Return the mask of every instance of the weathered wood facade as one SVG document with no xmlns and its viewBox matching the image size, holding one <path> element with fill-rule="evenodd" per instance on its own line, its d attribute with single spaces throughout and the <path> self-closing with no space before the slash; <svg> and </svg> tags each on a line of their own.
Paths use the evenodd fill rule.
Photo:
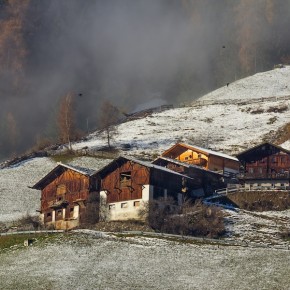
<svg viewBox="0 0 290 290">
<path fill-rule="evenodd" d="M 165 157 L 178 160 L 184 162 L 194 165 L 199 166 L 204 169 L 218 172 L 224 175 L 233 175 L 238 173 L 240 164 L 238 159 L 232 156 L 223 153 L 217 152 L 207 149 L 189 145 L 181 143 L 177 143 L 162 154 L 162 157 Z"/>
<path fill-rule="evenodd" d="M 242 169 L 239 177 L 241 182 L 244 183 L 252 184 L 256 186 L 268 186 L 270 187 L 289 186 L 290 170 L 290 151 L 287 150 L 279 146 L 269 143 L 263 143 L 259 145 L 249 149 L 237 155 L 242 165 Z"/>
<path fill-rule="evenodd" d="M 200 197 L 205 196 L 211 195 L 215 190 L 225 187 L 225 180 L 224 176 L 218 173 L 202 168 L 201 167 L 184 162 L 178 160 L 165 157 L 160 157 L 153 161 L 153 165 L 154 164 L 164 167 L 192 178 L 194 181 L 194 186 L 191 186 L 190 190 L 187 190 L 187 195 L 192 198 Z"/>
<path fill-rule="evenodd" d="M 176 205 L 180 205 L 182 202 L 182 190 L 185 183 L 192 187 L 195 181 L 191 178 L 163 167 L 150 163 L 124 157 L 120 157 L 98 171 L 97 175 L 100 183 L 101 196 L 104 198 L 109 210 L 109 220 L 139 219 L 138 212 L 145 203 L 151 200 L 157 200 L 161 198 L 167 199 L 171 198 L 175 201 Z"/>
<path fill-rule="evenodd" d="M 52 226 L 57 229 L 68 229 L 78 226 L 83 222 L 87 222 L 88 199 L 90 199 L 90 203 L 89 207 L 94 213 L 95 217 L 98 217 L 98 206 L 94 207 L 92 201 L 98 201 L 98 194 L 96 188 L 96 180 L 94 176 L 95 171 L 63 164 L 59 164 L 43 178 L 32 187 L 35 189 L 41 190 L 41 206 L 40 211 L 43 222 L 46 226 Z"/>
</svg>

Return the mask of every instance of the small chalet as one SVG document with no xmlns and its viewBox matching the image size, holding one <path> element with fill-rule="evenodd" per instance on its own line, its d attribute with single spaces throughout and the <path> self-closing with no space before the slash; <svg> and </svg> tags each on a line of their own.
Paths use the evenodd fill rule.
<svg viewBox="0 0 290 290">
<path fill-rule="evenodd" d="M 175 206 L 182 205 L 183 193 L 185 187 L 191 188 L 198 187 L 195 180 L 185 175 L 166 168 L 151 163 L 125 157 L 119 157 L 97 172 L 97 175 L 99 179 L 100 193 L 103 202 L 105 203 L 108 210 L 108 220 L 115 220 L 139 219 L 139 211 L 148 201 L 155 200 L 166 199 L 170 198 L 175 201 Z"/>
<path fill-rule="evenodd" d="M 215 190 L 220 189 L 225 187 L 225 181 L 224 177 L 220 174 L 216 172 L 205 169 L 196 165 L 165 157 L 160 157 L 155 160 L 152 163 L 169 169 L 187 176 L 193 178 L 195 182 L 195 187 L 189 192 L 187 192 L 188 196 L 192 198 L 207 196 L 211 195 Z"/>
<path fill-rule="evenodd" d="M 290 151 L 287 150 L 279 146 L 266 142 L 254 147 L 247 150 L 237 155 L 243 167 L 239 177 L 240 183 L 244 184 L 249 187 L 262 187 L 284 189 L 289 186 L 289 182 L 290 174 L 289 176 L 290 164 Z"/>
<path fill-rule="evenodd" d="M 239 168 L 240 164 L 238 159 L 232 156 L 222 153 L 203 148 L 197 146 L 193 146 L 181 143 L 177 143 L 162 154 L 162 157 L 165 157 L 178 160 L 184 162 L 194 165 L 198 166 L 205 169 L 221 173 L 222 175 L 229 176 L 233 175 L 233 176 L 239 172 Z"/>
<path fill-rule="evenodd" d="M 98 194 L 96 190 L 96 180 L 94 176 L 95 171 L 89 169 L 58 163 L 58 165 L 31 188 L 41 190 L 41 205 L 40 212 L 43 223 L 47 226 L 52 226 L 57 229 L 69 229 L 78 226 L 85 221 L 87 208 L 87 201 L 90 197 L 91 200 L 98 199 Z M 98 206 L 94 209 L 96 218 L 98 215 Z"/>
</svg>

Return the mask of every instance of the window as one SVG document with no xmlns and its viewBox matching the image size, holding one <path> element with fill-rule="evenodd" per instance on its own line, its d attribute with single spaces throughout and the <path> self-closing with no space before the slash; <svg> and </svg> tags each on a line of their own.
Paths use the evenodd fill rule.
<svg viewBox="0 0 290 290">
<path fill-rule="evenodd" d="M 120 174 L 120 183 L 121 187 L 123 187 L 131 185 L 131 173 L 130 171 L 128 172 L 124 172 Z"/>
<path fill-rule="evenodd" d="M 139 207 L 140 205 L 140 201 L 134 201 L 134 207 Z"/>
<path fill-rule="evenodd" d="M 109 210 L 115 209 L 115 204 L 110 204 L 109 206 Z"/>
<path fill-rule="evenodd" d="M 47 213 L 46 217 L 51 217 L 51 213 L 49 213 L 51 212 Z"/>
<path fill-rule="evenodd" d="M 249 170 L 248 170 L 250 174 L 253 174 L 254 172 L 254 168 L 249 168 Z"/>
<path fill-rule="evenodd" d="M 127 208 L 128 207 L 128 203 L 121 203 L 121 208 Z"/>
<path fill-rule="evenodd" d="M 57 214 L 58 218 L 60 216 L 62 216 L 62 210 L 60 209 L 61 210 L 57 210 Z"/>
<path fill-rule="evenodd" d="M 64 184 L 60 184 L 62 185 L 58 185 L 57 188 L 57 195 L 61 195 L 66 193 L 66 185 Z"/>
</svg>

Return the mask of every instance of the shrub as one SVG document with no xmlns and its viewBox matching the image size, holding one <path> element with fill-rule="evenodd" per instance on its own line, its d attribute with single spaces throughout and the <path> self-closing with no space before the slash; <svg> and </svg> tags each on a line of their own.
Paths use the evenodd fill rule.
<svg viewBox="0 0 290 290">
<path fill-rule="evenodd" d="M 268 124 L 272 124 L 276 122 L 278 118 L 275 116 L 273 117 L 271 117 L 267 123 Z"/>
<path fill-rule="evenodd" d="M 99 220 L 99 203 L 95 202 L 88 202 L 86 205 L 86 209 L 82 217 L 81 221 L 82 225 L 83 225 L 87 226 L 96 224 Z"/>
<path fill-rule="evenodd" d="M 192 206 L 187 206 L 182 210 L 182 214 L 170 217 L 167 221 L 165 225 L 164 230 L 169 233 L 178 234 L 197 236 L 205 237 L 214 238 L 221 236 L 225 231 L 224 221 L 223 216 L 221 209 L 215 206 L 209 206 L 202 204 L 199 200 Z"/>
<path fill-rule="evenodd" d="M 149 226 L 150 226 L 156 231 L 160 231 L 165 233 L 187 235 L 207 237 L 213 238 L 221 236 L 225 231 L 223 215 L 221 209 L 215 206 L 208 206 L 199 201 L 193 204 L 190 200 L 184 203 L 181 209 L 179 209 L 172 204 L 172 201 L 165 201 L 151 201 L 140 211 L 140 215 L 145 218 Z"/>
<path fill-rule="evenodd" d="M 25 214 L 27 215 L 14 222 L 14 225 L 20 230 L 37 230 L 41 228 L 42 226 L 38 216 L 32 216 L 28 214 Z"/>
<path fill-rule="evenodd" d="M 161 231 L 162 232 L 165 226 L 166 221 L 169 217 L 171 214 L 176 213 L 178 209 L 174 206 L 174 202 L 171 198 L 166 200 L 161 198 L 160 199 L 147 202 L 144 207 L 142 207 L 139 211 L 139 217 L 145 221 L 151 228 L 157 231 Z"/>
</svg>

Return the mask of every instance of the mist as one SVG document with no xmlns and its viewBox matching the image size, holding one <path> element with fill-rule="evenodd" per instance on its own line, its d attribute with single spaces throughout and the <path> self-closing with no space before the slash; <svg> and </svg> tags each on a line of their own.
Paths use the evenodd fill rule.
<svg viewBox="0 0 290 290">
<path fill-rule="evenodd" d="M 135 108 L 157 97 L 175 105 L 195 99 L 212 90 L 242 77 L 270 69 L 283 58 L 287 61 L 290 54 L 290 37 L 287 32 L 290 22 L 290 1 L 286 0 L 240 0 L 236 1 L 226 0 L 108 0 L 104 1 L 56 0 L 45 1 L 29 0 L 0 0 L 0 111 L 1 115 L 0 138 L 0 156 L 6 156 L 26 150 L 34 144 L 37 138 L 47 137 L 57 141 L 56 118 L 61 97 L 71 91 L 75 97 L 77 124 L 79 128 L 84 131 L 96 129 L 100 105 L 103 100 L 109 100 L 124 111 L 130 112 Z"/>
</svg>

